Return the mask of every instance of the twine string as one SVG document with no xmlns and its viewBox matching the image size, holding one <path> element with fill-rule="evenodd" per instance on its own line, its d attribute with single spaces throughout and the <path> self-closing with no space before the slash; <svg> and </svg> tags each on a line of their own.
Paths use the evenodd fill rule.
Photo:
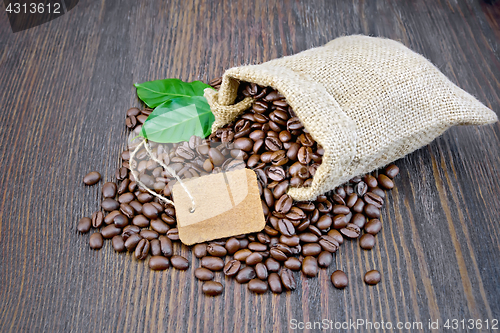
<svg viewBox="0 0 500 333">
<path fill-rule="evenodd" d="M 139 179 L 137 172 L 134 167 L 135 162 L 134 158 L 136 154 L 142 146 L 144 146 L 149 157 L 154 161 L 159 164 L 177 180 L 190 199 L 192 204 L 189 210 L 191 214 L 196 210 L 195 201 L 193 197 L 183 182 L 173 169 L 169 167 L 160 160 L 153 155 L 149 146 L 145 138 L 134 150 L 131 154 L 130 159 L 130 170 L 136 182 L 149 193 L 154 196 L 167 203 L 175 206 L 174 202 L 163 196 L 151 190 L 143 183 Z"/>
</svg>

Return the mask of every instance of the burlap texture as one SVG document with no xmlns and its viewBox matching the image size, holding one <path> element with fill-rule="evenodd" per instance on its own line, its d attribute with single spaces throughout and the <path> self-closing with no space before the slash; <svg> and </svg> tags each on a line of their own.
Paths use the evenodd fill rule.
<svg viewBox="0 0 500 333">
<path fill-rule="evenodd" d="M 368 173 L 400 158 L 429 143 L 453 125 L 482 125 L 498 121 L 495 113 L 453 83 L 425 58 L 394 40 L 356 35 L 338 38 L 321 47 L 310 49 L 294 55 L 277 59 L 262 64 L 231 68 L 225 72 L 219 92 L 209 89 L 205 89 L 205 95 L 215 116 L 213 131 L 233 120 L 253 103 L 249 97 L 242 102 L 234 104 L 240 80 L 275 88 L 284 96 L 309 133 L 324 149 L 323 160 L 314 177 L 310 187 L 289 189 L 289 193 L 296 201 L 313 200 L 319 195 L 335 188 L 355 176 Z"/>
</svg>

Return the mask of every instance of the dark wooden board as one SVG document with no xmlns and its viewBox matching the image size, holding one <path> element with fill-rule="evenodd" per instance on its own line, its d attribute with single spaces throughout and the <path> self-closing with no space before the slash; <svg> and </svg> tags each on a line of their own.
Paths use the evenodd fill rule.
<svg viewBox="0 0 500 333">
<path fill-rule="evenodd" d="M 127 254 L 116 254 L 108 242 L 100 252 L 88 248 L 88 235 L 77 235 L 75 228 L 78 218 L 89 215 L 98 208 L 100 186 L 84 187 L 80 179 L 90 170 L 99 170 L 105 180 L 112 179 L 126 141 L 124 110 L 138 103 L 132 83 L 177 76 L 184 80 L 210 80 L 231 66 L 260 62 L 319 46 L 336 37 L 351 34 L 365 34 L 396 39 L 430 59 L 454 82 L 500 114 L 500 3 L 488 4 L 478 0 L 451 1 L 255 1 L 82 1 L 68 13 L 41 26 L 13 35 L 5 11 L 0 16 L 0 332 L 127 332 L 160 331 L 179 332 L 288 332 L 294 318 L 297 322 L 329 320 L 336 322 L 363 319 L 375 322 L 422 322 L 427 331 L 428 320 L 467 319 L 500 320 L 500 125 L 453 128 L 428 146 L 396 162 L 402 171 L 383 211 L 383 229 L 372 252 L 362 251 L 354 242 L 343 245 L 332 267 L 314 279 L 300 278 L 298 290 L 289 294 L 256 296 L 233 281 L 225 281 L 225 293 L 219 298 L 206 298 L 191 270 L 154 272 Z M 336 267 L 348 272 L 350 286 L 342 292 L 333 288 L 328 277 Z M 365 271 L 374 267 L 382 272 L 383 281 L 373 288 L 361 282 Z M 181 251 L 196 268 L 197 261 L 185 247 Z"/>
</svg>

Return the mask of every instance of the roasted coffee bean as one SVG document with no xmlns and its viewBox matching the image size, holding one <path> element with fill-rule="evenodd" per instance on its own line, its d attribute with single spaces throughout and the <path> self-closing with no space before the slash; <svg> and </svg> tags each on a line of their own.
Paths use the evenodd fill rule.
<svg viewBox="0 0 500 333">
<path fill-rule="evenodd" d="M 357 195 L 361 197 L 365 195 L 366 194 L 368 190 L 368 186 L 365 182 L 361 181 L 355 185 L 354 190 Z"/>
<path fill-rule="evenodd" d="M 289 184 L 287 180 L 284 180 L 276 185 L 273 190 L 273 195 L 275 199 L 278 199 L 282 197 L 286 192 Z"/>
<path fill-rule="evenodd" d="M 157 239 L 154 239 L 150 240 L 150 247 L 151 247 L 150 251 L 152 256 L 158 256 L 162 255 L 161 249 L 161 245 L 159 240 Z"/>
<path fill-rule="evenodd" d="M 360 247 L 366 250 L 371 250 L 375 245 L 375 238 L 372 234 L 366 233 L 367 234 L 363 234 L 359 239 L 359 241 Z"/>
<path fill-rule="evenodd" d="M 108 239 L 109 239 L 117 235 L 121 234 L 122 230 L 113 224 L 110 224 L 102 229 L 101 232 L 103 238 Z"/>
<path fill-rule="evenodd" d="M 334 216 L 332 224 L 334 229 L 341 229 L 347 226 L 348 223 L 345 215 L 341 214 L 339 214 Z"/>
<path fill-rule="evenodd" d="M 267 258 L 265 262 L 268 272 L 278 272 L 281 266 L 280 263 L 273 258 Z"/>
<path fill-rule="evenodd" d="M 140 110 L 138 108 L 134 107 L 133 107 L 129 109 L 128 109 L 126 113 L 128 117 L 132 116 L 136 116 L 140 114 Z"/>
<path fill-rule="evenodd" d="M 128 169 L 124 167 L 122 167 L 117 170 L 116 177 L 118 180 L 122 180 L 126 178 L 128 174 Z"/>
<path fill-rule="evenodd" d="M 117 187 L 115 183 L 113 182 L 107 182 L 103 185 L 102 190 L 102 194 L 104 198 L 114 198 L 117 192 Z"/>
<path fill-rule="evenodd" d="M 278 166 L 271 166 L 267 171 L 267 175 L 271 180 L 280 182 L 284 180 L 286 176 L 286 174 L 283 168 Z"/>
<path fill-rule="evenodd" d="M 201 266 L 205 268 L 209 269 L 213 271 L 219 271 L 223 269 L 224 267 L 224 262 L 220 257 L 206 256 L 208 257 L 203 257 L 201 260 Z"/>
<path fill-rule="evenodd" d="M 187 270 L 189 267 L 189 263 L 187 259 L 181 256 L 177 255 L 173 255 L 170 259 L 170 263 L 171 263 L 173 267 L 179 270 Z"/>
<path fill-rule="evenodd" d="M 371 204 L 380 209 L 383 205 L 384 203 L 384 199 L 372 192 L 369 192 L 365 194 L 363 199 L 367 204 Z"/>
<path fill-rule="evenodd" d="M 382 225 L 379 219 L 371 219 L 365 226 L 364 228 L 365 232 L 371 234 L 375 235 L 381 230 L 382 226 Z"/>
<path fill-rule="evenodd" d="M 169 226 L 160 219 L 153 219 L 155 220 L 151 220 L 150 224 L 152 229 L 159 233 L 160 234 L 166 234 L 170 228 Z"/>
<path fill-rule="evenodd" d="M 87 217 L 84 217 L 80 219 L 77 226 L 77 231 L 79 231 L 81 233 L 85 233 L 89 232 L 90 229 L 93 223 L 92 223 L 91 219 Z M 101 223 L 102 225 L 102 220 Z M 98 228 L 97 226 L 96 228 Z M 99 226 L 100 228 L 100 225 Z"/>
<path fill-rule="evenodd" d="M 330 266 L 333 260 L 333 257 L 331 253 L 327 251 L 322 251 L 318 256 L 318 266 L 324 268 L 326 268 Z"/>
<path fill-rule="evenodd" d="M 117 252 L 121 252 L 125 251 L 125 243 L 122 237 L 123 236 L 117 235 L 112 238 L 112 243 L 113 249 Z"/>
<path fill-rule="evenodd" d="M 349 207 L 342 205 L 334 205 L 332 210 L 333 214 L 343 214 L 345 215 L 349 213 L 350 211 Z"/>
<path fill-rule="evenodd" d="M 322 215 L 319 219 L 316 224 L 316 227 L 321 230 L 324 230 L 329 229 L 333 222 L 332 218 L 328 215 Z"/>
<path fill-rule="evenodd" d="M 393 188 L 394 187 L 394 183 L 390 178 L 383 174 L 379 174 L 378 179 L 378 184 L 383 188 L 389 190 Z"/>
<path fill-rule="evenodd" d="M 307 147 L 303 146 L 298 150 L 297 157 L 298 161 L 302 164 L 308 165 L 311 161 L 312 150 L 311 147 Z"/>
<path fill-rule="evenodd" d="M 287 129 L 290 131 L 303 129 L 303 126 L 299 118 L 295 117 L 291 118 L 287 121 Z"/>
<path fill-rule="evenodd" d="M 196 269 L 195 268 L 194 274 L 197 279 L 203 281 L 208 281 L 213 280 L 214 276 L 214 273 L 206 268 L 201 267 Z"/>
<path fill-rule="evenodd" d="M 294 235 L 290 237 L 283 235 L 281 235 L 280 238 L 280 243 L 282 243 L 290 247 L 293 247 L 299 245 L 300 241 L 300 239 L 298 235 Z"/>
<path fill-rule="evenodd" d="M 132 220 L 132 224 L 142 228 L 148 227 L 150 224 L 150 222 L 145 216 L 141 215 L 136 215 Z"/>
<path fill-rule="evenodd" d="M 327 235 L 323 235 L 319 241 L 319 243 L 321 246 L 323 250 L 333 253 L 335 253 L 338 249 L 340 245 L 339 244 L 333 237 Z"/>
<path fill-rule="evenodd" d="M 131 201 L 135 199 L 134 194 L 129 192 L 125 193 L 124 193 L 118 197 L 118 202 L 122 204 L 124 203 L 127 204 L 131 202 Z"/>
<path fill-rule="evenodd" d="M 262 294 L 268 291 L 268 286 L 266 282 L 261 280 L 262 279 L 253 279 L 249 281 L 248 285 L 248 289 L 253 292 L 258 294 Z"/>
<path fill-rule="evenodd" d="M 172 242 L 168 237 L 164 236 L 159 236 L 160 246 L 162 254 L 166 257 L 171 257 L 173 254 L 173 246 Z"/>
<path fill-rule="evenodd" d="M 300 209 L 300 208 L 293 206 L 292 206 L 290 210 L 286 215 L 287 218 L 291 220 L 301 220 L 306 218 L 307 217 L 303 210 Z"/>
<path fill-rule="evenodd" d="M 138 195 L 137 196 L 137 200 L 142 204 L 152 201 L 153 197 L 152 195 L 146 192 L 143 192 Z"/>
<path fill-rule="evenodd" d="M 140 232 L 140 228 L 134 225 L 127 225 L 123 230 L 121 235 L 125 241 L 133 234 L 137 234 Z"/>
<path fill-rule="evenodd" d="M 295 229 L 292 223 L 287 219 L 280 219 L 278 223 L 278 227 L 280 232 L 284 235 L 289 237 L 295 234 Z"/>
<path fill-rule="evenodd" d="M 163 256 L 158 255 L 156 256 L 152 256 L 149 261 L 149 267 L 153 270 L 165 270 L 170 267 L 169 259 Z"/>
<path fill-rule="evenodd" d="M 207 256 L 208 252 L 207 251 L 207 245 L 204 243 L 200 243 L 202 244 L 196 244 L 193 249 L 193 254 L 194 252 L 195 257 L 200 258 Z"/>
<path fill-rule="evenodd" d="M 298 271 L 300 270 L 302 265 L 301 261 L 297 258 L 295 257 L 291 257 L 286 260 L 283 265 L 287 268 L 294 271 Z"/>
<path fill-rule="evenodd" d="M 392 164 L 385 168 L 385 173 L 388 177 L 392 179 L 396 177 L 397 176 L 399 172 L 399 169 L 396 165 Z M 372 186 L 370 187 L 374 187 L 376 186 Z"/>
<path fill-rule="evenodd" d="M 143 260 L 148 256 L 150 248 L 150 244 L 148 240 L 146 239 L 141 239 L 137 245 L 135 249 L 134 255 L 136 259 L 141 260 Z"/>
<path fill-rule="evenodd" d="M 240 249 L 242 250 L 238 250 L 235 254 L 234 252 L 234 259 L 241 261 L 245 261 L 248 256 L 252 254 L 252 251 L 251 251 L 247 249 Z"/>
<path fill-rule="evenodd" d="M 370 188 L 377 187 L 378 185 L 377 179 L 373 176 L 369 174 L 365 176 L 364 175 L 363 180 Z"/>
<path fill-rule="evenodd" d="M 316 256 L 322 251 L 322 247 L 320 244 L 316 243 L 307 243 L 302 246 L 302 254 L 305 256 Z"/>
<path fill-rule="evenodd" d="M 144 229 L 140 231 L 140 236 L 150 241 L 154 239 L 157 239 L 159 235 L 158 234 L 156 231 Z"/>
<path fill-rule="evenodd" d="M 275 210 L 280 213 L 285 214 L 290 211 L 291 208 L 293 203 L 293 199 L 287 194 L 285 194 L 281 196 L 275 204 Z"/>
<path fill-rule="evenodd" d="M 301 241 L 304 243 L 314 243 L 318 241 L 319 240 L 318 236 L 310 232 L 307 232 L 299 234 L 300 241 Z"/>
<path fill-rule="evenodd" d="M 365 204 L 364 211 L 365 215 L 370 218 L 376 218 L 380 217 L 380 209 L 375 206 L 371 204 L 367 204 L 366 206 Z"/>
<path fill-rule="evenodd" d="M 228 239 L 225 245 L 225 249 L 226 249 L 228 254 L 233 254 L 240 249 L 240 244 L 239 240 L 233 237 L 232 237 Z"/>
<path fill-rule="evenodd" d="M 250 280 L 255 278 L 256 277 L 256 273 L 253 267 L 251 267 L 247 266 L 247 267 L 242 268 L 237 274 L 235 278 L 238 283 L 243 284 L 248 283 Z"/>
<path fill-rule="evenodd" d="M 270 249 L 270 256 L 274 259 L 278 261 L 284 261 L 288 259 L 288 256 L 281 250 L 275 247 L 274 247 Z"/>
<path fill-rule="evenodd" d="M 129 222 L 128 217 L 122 214 L 117 214 L 113 220 L 114 225 L 119 228 L 123 228 L 129 224 Z"/>
<path fill-rule="evenodd" d="M 88 174 L 84 176 L 83 181 L 85 185 L 93 185 L 97 183 L 101 178 L 101 176 L 99 172 L 93 171 L 94 172 L 89 172 Z"/>
<path fill-rule="evenodd" d="M 101 233 L 97 232 L 91 235 L 89 240 L 89 244 L 92 249 L 99 249 L 103 247 L 104 241 L 102 236 Z"/>
<path fill-rule="evenodd" d="M 226 255 L 227 253 L 227 251 L 223 246 L 212 243 L 210 243 L 207 247 L 207 251 L 210 255 L 218 257 L 222 257 Z"/>
<path fill-rule="evenodd" d="M 316 227 L 312 225 L 310 225 L 307 230 L 308 230 L 317 236 L 320 237 L 322 234 L 321 230 L 320 230 Z"/>
<path fill-rule="evenodd" d="M 207 281 L 203 283 L 202 289 L 203 293 L 208 296 L 216 296 L 222 294 L 224 288 L 222 284 L 218 282 L 212 281 Z"/>
<path fill-rule="evenodd" d="M 226 276 L 232 276 L 236 275 L 239 271 L 241 267 L 241 262 L 238 260 L 229 260 L 224 266 L 223 271 Z"/>
<path fill-rule="evenodd" d="M 316 258 L 312 256 L 307 256 L 303 259 L 302 264 L 302 271 L 306 277 L 313 277 L 317 276 L 318 272 L 319 272 L 318 263 Z"/>
<path fill-rule="evenodd" d="M 169 230 L 168 229 L 166 236 L 173 241 L 179 240 L 178 228 L 173 228 Z"/>
<path fill-rule="evenodd" d="M 355 205 L 358 200 L 358 198 L 357 194 L 353 193 L 352 193 L 347 197 L 345 205 L 350 208 L 351 208 Z"/>
<path fill-rule="evenodd" d="M 224 156 L 218 149 L 214 148 L 210 148 L 208 153 L 210 160 L 214 166 L 221 166 L 225 160 L 225 158 Z"/>
<path fill-rule="evenodd" d="M 268 276 L 268 271 L 266 265 L 262 263 L 257 263 L 254 268 L 256 272 L 257 277 L 262 280 L 267 280 Z"/>
<path fill-rule="evenodd" d="M 383 190 L 378 187 L 374 187 L 376 188 L 370 188 L 370 192 L 371 192 L 377 195 L 383 199 L 385 199 L 385 194 L 384 190 Z"/>
<path fill-rule="evenodd" d="M 365 283 L 369 284 L 370 285 L 375 285 L 379 283 L 381 279 L 381 275 L 379 271 L 375 270 L 371 270 L 365 273 L 364 279 Z"/>
<path fill-rule="evenodd" d="M 287 290 L 291 291 L 296 289 L 296 284 L 295 279 L 293 276 L 293 272 L 286 268 L 282 268 L 281 273 L 280 271 L 280 276 L 282 284 Z"/>
<path fill-rule="evenodd" d="M 331 278 L 332 283 L 336 288 L 341 289 L 345 288 L 348 284 L 348 280 L 347 276 L 344 272 L 340 270 L 337 270 L 332 273 Z"/>
<path fill-rule="evenodd" d="M 348 224 L 345 228 L 343 228 L 339 231 L 345 236 L 349 238 L 358 238 L 360 234 L 360 229 L 357 225 L 350 223 L 352 224 Z"/>
<path fill-rule="evenodd" d="M 135 233 L 133 234 L 132 234 L 126 239 L 125 243 L 125 247 L 126 247 L 128 251 L 133 251 L 141 240 L 142 240 L 142 238 L 139 234 Z"/>
<path fill-rule="evenodd" d="M 365 206 L 365 205 L 364 201 L 360 198 L 359 197 L 354 205 L 353 204 L 352 211 L 353 211 L 357 213 L 362 213 Z"/>
<path fill-rule="evenodd" d="M 278 294 L 282 292 L 282 285 L 280 276 L 276 273 L 271 273 L 268 278 L 268 282 L 270 290 L 274 293 L 278 293 Z"/>
<path fill-rule="evenodd" d="M 242 150 L 246 152 L 248 152 L 252 151 L 254 144 L 254 142 L 251 138 L 241 137 L 234 141 L 234 148 Z"/>
<path fill-rule="evenodd" d="M 357 213 L 355 214 L 354 214 L 351 220 L 351 223 L 356 224 L 359 228 L 363 228 L 366 223 L 366 216 L 362 215 L 364 214 Z"/>
<path fill-rule="evenodd" d="M 101 204 L 102 209 L 106 211 L 113 211 L 118 209 L 119 207 L 119 203 L 113 199 L 109 198 L 107 198 L 103 200 Z"/>
<path fill-rule="evenodd" d="M 130 180 L 127 178 L 123 180 L 118 187 L 117 190 L 118 195 L 120 195 L 124 193 L 128 190 L 131 192 L 133 192 L 134 189 L 130 190 Z"/>
<path fill-rule="evenodd" d="M 268 250 L 268 249 L 267 245 L 263 244 L 259 242 L 250 242 L 248 245 L 248 249 L 252 251 L 258 251 L 260 252 Z"/>
<path fill-rule="evenodd" d="M 133 218 L 135 214 L 135 210 L 129 204 L 123 203 L 124 204 L 120 204 L 120 212 L 128 218 Z"/>
<path fill-rule="evenodd" d="M 142 207 L 142 214 L 148 218 L 150 219 L 154 219 L 157 218 L 158 214 L 158 211 L 156 207 L 150 203 L 145 203 Z"/>
<path fill-rule="evenodd" d="M 245 261 L 246 265 L 251 266 L 253 266 L 257 264 L 258 263 L 263 261 L 263 257 L 261 253 L 257 252 L 254 252 L 247 257 Z"/>
<path fill-rule="evenodd" d="M 134 211 L 135 212 L 138 214 L 142 214 L 142 204 L 138 201 L 134 200 L 128 204 L 133 210 L 131 211 L 133 215 Z M 122 207 L 121 206 L 121 210 L 125 215 L 129 216 L 123 211 L 126 209 L 122 209 Z M 129 210 L 127 213 L 130 212 Z M 127 210 L 129 209 L 127 208 L 126 208 Z"/>
</svg>

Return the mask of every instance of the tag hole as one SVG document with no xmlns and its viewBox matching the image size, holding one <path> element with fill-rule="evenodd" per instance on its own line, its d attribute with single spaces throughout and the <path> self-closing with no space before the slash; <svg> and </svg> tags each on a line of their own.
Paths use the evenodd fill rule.
<svg viewBox="0 0 500 333">
<path fill-rule="evenodd" d="M 194 213 L 195 211 L 194 207 L 191 207 L 189 210 L 190 213 Z"/>
</svg>

